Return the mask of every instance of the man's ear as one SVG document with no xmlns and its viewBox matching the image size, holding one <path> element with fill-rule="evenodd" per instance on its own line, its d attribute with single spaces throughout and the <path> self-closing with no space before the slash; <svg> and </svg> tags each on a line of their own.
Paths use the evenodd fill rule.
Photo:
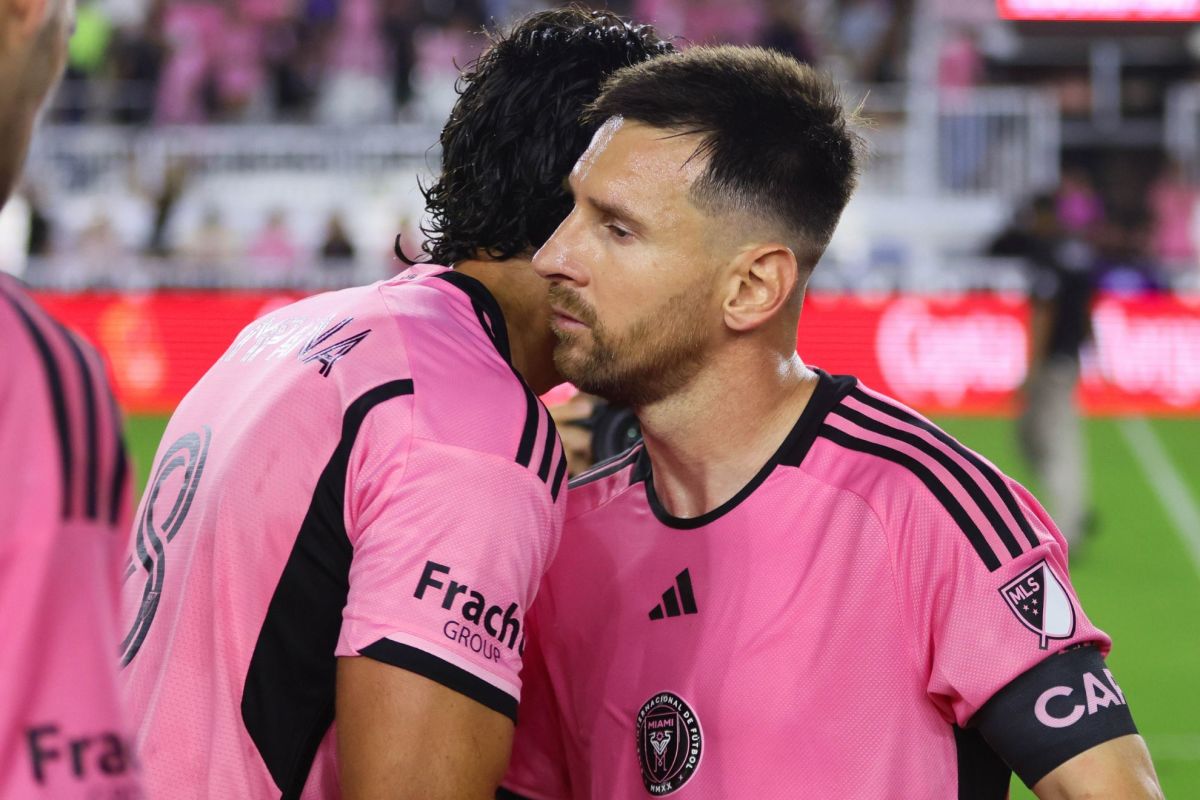
<svg viewBox="0 0 1200 800">
<path fill-rule="evenodd" d="M 754 246 L 737 254 L 729 267 L 727 293 L 722 307 L 726 325 L 734 331 L 748 331 L 753 330 L 772 320 L 794 295 L 800 280 L 800 269 L 794 250 L 778 242 Z"/>
</svg>

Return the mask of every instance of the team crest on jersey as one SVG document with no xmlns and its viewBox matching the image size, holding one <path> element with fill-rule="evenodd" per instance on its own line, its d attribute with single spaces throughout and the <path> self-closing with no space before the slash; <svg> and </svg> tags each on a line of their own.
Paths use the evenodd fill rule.
<svg viewBox="0 0 1200 800">
<path fill-rule="evenodd" d="M 642 706 L 636 718 L 637 750 L 644 784 L 650 795 L 659 796 L 669 794 L 681 788 L 697 770 L 702 756 L 702 733 L 698 717 L 683 699 L 671 692 L 659 692 Z"/>
<path fill-rule="evenodd" d="M 1073 605 L 1067 591 L 1046 560 L 1042 560 L 999 589 L 1007 604 L 1023 625 L 1038 636 L 1040 649 L 1046 650 L 1050 639 L 1067 639 L 1074 634 L 1075 620 Z"/>
</svg>

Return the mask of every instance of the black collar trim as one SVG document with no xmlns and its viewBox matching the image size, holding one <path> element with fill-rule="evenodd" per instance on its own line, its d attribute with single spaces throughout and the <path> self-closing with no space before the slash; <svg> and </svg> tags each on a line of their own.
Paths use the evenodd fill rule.
<svg viewBox="0 0 1200 800">
<path fill-rule="evenodd" d="M 754 492 L 779 465 L 799 466 L 811 448 L 825 418 L 857 385 L 857 379 L 851 376 L 832 376 L 819 369 L 814 369 L 819 379 L 816 389 L 795 425 L 775 453 L 750 481 L 734 496 L 716 508 L 697 517 L 687 518 L 676 517 L 666 510 L 658 497 L 653 484 L 651 463 L 645 448 L 640 450 L 631 476 L 631 485 L 644 480 L 649 505 L 656 518 L 667 527 L 686 530 L 702 527 L 713 522 L 734 509 Z"/>
<path fill-rule="evenodd" d="M 512 358 L 505 319 L 499 303 L 482 282 L 468 275 L 452 270 L 433 275 L 453 285 L 468 296 L 483 329 L 506 362 L 512 365 Z"/>
</svg>

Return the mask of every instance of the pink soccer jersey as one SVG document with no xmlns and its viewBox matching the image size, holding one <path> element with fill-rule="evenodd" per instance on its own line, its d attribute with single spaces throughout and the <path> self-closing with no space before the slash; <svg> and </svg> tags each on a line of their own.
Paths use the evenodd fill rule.
<svg viewBox="0 0 1200 800">
<path fill-rule="evenodd" d="M 0 588 L 0 798 L 134 800 L 138 792 L 129 730 L 118 703 L 115 653 L 118 640 L 117 606 L 120 569 L 131 510 L 129 475 L 118 413 L 99 357 L 91 347 L 52 320 L 11 279 L 0 275 L 0 339 L 5 345 L 5 367 L 0 376 Z"/>
<path fill-rule="evenodd" d="M 1123 695 L 1102 664 L 1111 641 L 1086 618 L 1068 581 L 1064 541 L 1036 501 L 1017 484 L 913 412 L 848 379 L 820 374 L 818 390 L 778 452 L 737 496 L 700 518 L 673 518 L 657 500 L 649 460 L 640 446 L 581 477 L 573 486 L 560 550 L 533 608 L 520 724 L 506 790 L 534 800 L 609 800 L 663 796 L 710 800 L 737 798 L 1005 798 L 1012 768 L 1032 783 L 1079 748 L 1133 731 Z M 1039 725 L 1057 737 L 1081 730 L 1069 743 L 1028 733 Z M 1026 674 L 1052 685 L 1025 687 Z"/>
<path fill-rule="evenodd" d="M 247 327 L 181 404 L 166 429 L 135 524 L 133 553 L 123 590 L 122 688 L 134 718 L 146 786 L 151 795 L 178 798 L 333 798 L 339 795 L 333 724 L 336 657 L 364 655 L 425 676 L 515 719 L 526 610 L 557 547 L 565 494 L 565 459 L 549 414 L 511 367 L 505 323 L 497 302 L 477 280 L 440 267 L 422 267 L 380 284 L 319 295 L 277 310 Z"/>
</svg>

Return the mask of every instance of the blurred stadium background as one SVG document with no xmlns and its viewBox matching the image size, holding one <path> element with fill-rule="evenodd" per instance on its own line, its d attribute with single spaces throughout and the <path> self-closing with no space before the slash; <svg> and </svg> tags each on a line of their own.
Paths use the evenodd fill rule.
<svg viewBox="0 0 1200 800">
<path fill-rule="evenodd" d="M 1085 245 L 1100 288 L 1093 309 L 1094 343 L 1084 351 L 1082 386 L 1096 527 L 1072 556 L 1074 578 L 1090 614 L 1117 639 L 1112 663 L 1146 735 L 1168 797 L 1200 797 L 1200 330 L 1200 0 L 614 0 L 608 6 L 692 43 L 720 41 L 769 45 L 832 71 L 871 120 L 871 164 L 811 287 L 800 335 L 804 358 L 831 371 L 851 373 L 931 415 L 1015 476 L 1037 487 L 1017 455 L 1011 412 L 1028 363 L 1029 277 L 1021 260 L 989 256 L 992 243 L 1034 194 L 1052 193 L 1061 225 Z M 81 0 L 68 73 L 37 138 L 23 189 L 0 217 L 0 267 L 29 281 L 46 307 L 97 344 L 109 360 L 143 482 L 167 414 L 246 322 L 304 293 L 383 278 L 403 266 L 391 255 L 395 234 L 413 255 L 422 239 L 419 181 L 437 172 L 437 134 L 453 100 L 456 71 L 487 43 L 480 31 L 539 5 L 522 0 Z M 294 333 L 276 329 L 256 346 L 276 348 Z"/>
</svg>

